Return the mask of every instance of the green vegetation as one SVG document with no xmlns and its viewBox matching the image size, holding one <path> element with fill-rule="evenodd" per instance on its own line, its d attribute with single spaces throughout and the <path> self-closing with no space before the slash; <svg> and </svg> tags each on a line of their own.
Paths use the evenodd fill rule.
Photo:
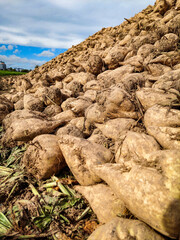
<svg viewBox="0 0 180 240">
<path fill-rule="evenodd" d="M 4 76 L 17 75 L 23 75 L 28 73 L 26 72 L 20 72 L 14 71 L 4 70 L 0 70 L 0 76 Z"/>
</svg>

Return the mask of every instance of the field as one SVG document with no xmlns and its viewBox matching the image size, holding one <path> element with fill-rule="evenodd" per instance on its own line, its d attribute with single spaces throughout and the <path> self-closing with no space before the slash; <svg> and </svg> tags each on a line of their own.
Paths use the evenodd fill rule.
<svg viewBox="0 0 180 240">
<path fill-rule="evenodd" d="M 12 71 L 4 70 L 0 70 L 0 76 L 4 76 L 17 75 L 23 75 L 27 73 L 28 72 L 20 72 Z"/>
</svg>

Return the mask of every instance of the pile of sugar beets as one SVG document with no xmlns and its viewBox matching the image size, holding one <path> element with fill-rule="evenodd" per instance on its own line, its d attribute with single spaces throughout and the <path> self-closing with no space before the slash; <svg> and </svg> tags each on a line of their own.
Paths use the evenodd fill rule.
<svg viewBox="0 0 180 240">
<path fill-rule="evenodd" d="M 67 164 L 79 184 L 74 188 L 87 199 L 98 218 L 101 225 L 89 236 L 88 240 L 121 240 L 134 239 L 143 240 L 178 239 L 180 230 L 180 65 L 180 0 L 157 0 L 154 6 L 149 6 L 144 10 L 130 19 L 126 19 L 120 26 L 104 28 L 78 45 L 74 46 L 64 53 L 24 76 L 20 76 L 13 81 L 11 76 L 11 91 L 0 95 L 0 118 L 5 132 L 2 138 L 2 144 L 6 147 L 12 147 L 27 143 L 29 144 L 22 161 L 28 171 L 38 179 L 46 179 L 60 172 Z M 129 211 L 134 215 L 134 219 L 128 219 Z"/>
</svg>

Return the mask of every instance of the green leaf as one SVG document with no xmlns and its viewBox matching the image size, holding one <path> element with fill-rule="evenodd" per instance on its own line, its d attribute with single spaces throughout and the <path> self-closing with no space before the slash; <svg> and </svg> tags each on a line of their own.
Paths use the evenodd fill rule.
<svg viewBox="0 0 180 240">
<path fill-rule="evenodd" d="M 41 215 L 41 216 L 34 218 L 33 223 L 34 221 L 34 223 L 38 228 L 43 229 L 45 228 L 51 223 L 52 219 L 50 215 L 46 216 L 45 215 Z"/>
<path fill-rule="evenodd" d="M 71 207 L 70 201 L 66 198 L 65 198 L 61 200 L 59 206 L 60 204 L 61 209 L 63 210 L 68 208 Z"/>
<path fill-rule="evenodd" d="M 31 187 L 32 193 L 36 196 L 41 197 L 39 193 L 36 189 L 32 184 L 29 184 L 30 189 Z"/>
<path fill-rule="evenodd" d="M 52 194 L 53 196 L 57 197 L 63 195 L 63 193 L 60 193 L 60 192 L 56 190 L 51 188 L 47 188 L 46 190 L 47 192 Z"/>
<path fill-rule="evenodd" d="M 65 186 L 59 182 L 58 183 L 57 182 L 58 186 L 62 193 L 67 194 L 65 195 L 71 196 L 71 194 L 66 187 L 67 186 Z"/>
<path fill-rule="evenodd" d="M 71 222 L 64 216 L 60 214 L 59 216 L 66 222 L 69 223 Z"/>
<path fill-rule="evenodd" d="M 13 148 L 10 155 L 7 160 L 6 163 L 7 161 L 6 167 L 10 166 L 10 165 L 16 161 L 17 161 L 23 156 L 23 152 L 26 150 L 26 146 L 21 147 L 23 148 L 15 147 Z"/>
<path fill-rule="evenodd" d="M 54 182 L 47 183 L 42 185 L 41 187 L 44 188 L 51 188 L 57 186 L 57 184 L 54 180 Z"/>
<path fill-rule="evenodd" d="M 18 182 L 16 182 L 9 194 L 7 198 L 7 201 L 9 199 L 15 190 L 18 185 Z"/>
<path fill-rule="evenodd" d="M 76 221 L 80 221 L 82 219 L 87 215 L 91 208 L 89 207 L 87 207 L 83 212 L 76 220 Z"/>
<path fill-rule="evenodd" d="M 13 169 L 2 166 L 0 166 L 0 178 L 9 176 L 10 175 L 15 171 Z"/>
<path fill-rule="evenodd" d="M 3 132 L 3 128 L 4 127 L 0 126 L 0 133 Z"/>
<path fill-rule="evenodd" d="M 44 210 L 48 210 L 48 212 L 52 213 L 53 207 L 53 206 L 46 205 L 42 206 L 46 209 Z"/>
<path fill-rule="evenodd" d="M 66 186 L 66 188 L 70 194 L 71 196 L 75 198 L 76 196 L 76 192 L 68 186 Z"/>
<path fill-rule="evenodd" d="M 72 208 L 76 203 L 80 201 L 80 199 L 78 198 L 74 198 L 72 199 L 71 199 L 69 203 Z"/>
<path fill-rule="evenodd" d="M 0 213 L 0 235 L 7 234 L 9 230 L 13 227 L 11 223 L 7 218 L 1 211 Z"/>
</svg>

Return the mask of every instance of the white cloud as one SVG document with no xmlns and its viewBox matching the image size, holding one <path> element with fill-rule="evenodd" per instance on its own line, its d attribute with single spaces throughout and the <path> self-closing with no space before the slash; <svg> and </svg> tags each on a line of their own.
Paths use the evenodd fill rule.
<svg viewBox="0 0 180 240">
<path fill-rule="evenodd" d="M 13 42 L 13 44 L 28 46 L 46 47 L 61 48 L 65 48 L 65 49 L 77 44 L 84 40 L 82 39 L 84 38 L 78 38 L 78 36 L 74 35 L 71 34 L 61 38 L 56 34 L 55 33 L 51 35 L 47 36 L 39 36 L 24 32 L 24 36 L 18 35 L 12 33 L 6 32 L 2 33 L 4 34 L 0 34 L 0 42 L 3 44 L 8 44 Z"/>
<path fill-rule="evenodd" d="M 88 1 L 80 0 L 76 1 L 78 0 L 60 0 L 62 1 L 56 0 L 48 0 L 48 2 L 57 6 L 61 8 L 68 9 L 68 10 L 72 10 L 72 9 L 74 10 L 80 8 L 81 8 L 88 3 Z"/>
<path fill-rule="evenodd" d="M 19 0 L 15 1 L 9 0 L 4 1 L 0 0 L 1 17 L 0 32 L 0 40 L 1 44 L 13 44 L 29 46 L 34 46 L 52 48 L 68 48 L 79 43 L 86 38 L 104 27 L 115 26 L 120 24 L 126 18 L 131 17 L 150 4 L 154 4 L 155 0 L 109 0 L 33 0 L 29 1 L 25 0 Z"/>
<path fill-rule="evenodd" d="M 15 68 L 16 67 L 29 68 L 33 68 L 37 65 L 39 65 L 39 66 L 45 63 L 45 61 L 36 60 L 32 59 L 22 58 L 18 56 L 14 55 L 7 56 L 3 55 L 0 55 L 0 59 L 6 63 L 7 67 L 11 67 Z"/>
<path fill-rule="evenodd" d="M 41 57 L 50 57 L 54 56 L 54 52 L 53 54 L 52 52 L 48 50 L 49 51 L 44 51 L 39 54 L 35 54 L 36 56 Z"/>
<path fill-rule="evenodd" d="M 12 52 L 15 54 L 19 52 L 19 51 L 20 50 L 16 49 Z"/>
<path fill-rule="evenodd" d="M 8 45 L 8 50 L 13 50 L 13 46 L 12 45 Z"/>
<path fill-rule="evenodd" d="M 3 44 L 0 48 L 0 50 L 6 51 L 9 50 L 13 50 L 14 47 L 12 45 L 8 45 L 7 47 L 4 45 Z"/>
<path fill-rule="evenodd" d="M 0 52 L 1 50 L 6 51 L 7 49 L 5 45 L 2 45 L 0 48 Z"/>
<path fill-rule="evenodd" d="M 14 28 L 15 27 L 6 26 L 8 27 L 1 25 L 0 27 L 0 31 L 9 32 L 11 32 L 17 34 L 23 34 L 23 29 L 22 29 L 18 27 Z"/>
</svg>

